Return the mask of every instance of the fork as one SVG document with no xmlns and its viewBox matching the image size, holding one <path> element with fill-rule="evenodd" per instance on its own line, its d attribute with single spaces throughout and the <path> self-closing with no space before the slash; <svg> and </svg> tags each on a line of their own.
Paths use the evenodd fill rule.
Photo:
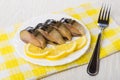
<svg viewBox="0 0 120 80">
<path fill-rule="evenodd" d="M 90 61 L 87 68 L 87 73 L 92 76 L 94 76 L 98 74 L 99 70 L 100 58 L 99 59 L 100 53 L 100 45 L 101 41 L 102 33 L 107 26 L 108 28 L 109 22 L 109 20 L 111 8 L 110 4 L 109 6 L 103 5 L 102 4 L 102 9 L 101 7 L 98 19 L 98 26 L 100 27 L 100 31 L 98 35 L 97 41 L 95 47 Z"/>
</svg>

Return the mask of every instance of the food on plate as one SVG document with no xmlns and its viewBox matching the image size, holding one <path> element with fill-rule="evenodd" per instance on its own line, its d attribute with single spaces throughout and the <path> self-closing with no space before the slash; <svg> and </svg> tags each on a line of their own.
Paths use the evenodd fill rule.
<svg viewBox="0 0 120 80">
<path fill-rule="evenodd" d="M 81 36 L 83 37 L 80 37 L 77 39 L 73 41 L 72 41 L 69 43 L 64 44 L 56 46 L 55 49 L 51 49 L 51 54 L 50 52 L 47 56 L 46 54 L 46 59 L 51 60 L 58 60 L 64 58 L 73 52 L 80 49 L 84 47 L 87 41 L 87 40 L 85 36 Z"/>
<path fill-rule="evenodd" d="M 36 46 L 41 48 L 45 48 L 46 46 L 46 42 L 45 38 L 41 35 L 41 33 L 36 30 L 35 30 L 31 27 L 29 27 L 25 29 L 20 32 L 20 39 L 26 43 L 30 43 Z"/>
<path fill-rule="evenodd" d="M 64 18 L 63 18 L 59 21 L 63 22 L 70 31 L 74 37 L 75 36 L 84 35 L 85 33 L 83 28 L 82 25 L 77 22 L 77 21 L 70 19 L 66 18 L 68 19 Z"/>
<path fill-rule="evenodd" d="M 29 44 L 25 45 L 25 51 L 27 55 L 33 58 L 43 58 L 50 53 L 50 49 L 46 48 L 42 49 L 31 44 L 31 43 L 27 43 Z"/>
<path fill-rule="evenodd" d="M 39 47 L 44 48 L 46 47 L 46 40 L 45 39 L 42 35 L 38 30 L 34 30 L 36 31 L 33 33 L 37 39 L 40 43 L 41 46 Z"/>
<path fill-rule="evenodd" d="M 61 44 L 65 43 L 65 41 L 61 35 L 56 29 L 51 26 L 47 25 L 44 25 L 41 23 L 37 25 L 38 28 L 37 29 L 46 39 L 52 42 L 59 43 L 57 44 Z"/>
<path fill-rule="evenodd" d="M 20 32 L 20 36 L 21 40 L 27 43 L 30 43 L 36 46 L 41 48 L 45 48 L 48 42 L 49 43 L 58 44 L 62 44 L 66 42 L 68 40 L 72 40 L 72 37 L 77 36 L 83 36 L 85 34 L 84 29 L 77 21 L 71 19 L 65 18 L 63 18 L 59 21 L 51 19 L 46 20 L 46 22 L 44 23 L 39 23 L 35 28 L 29 27 L 27 29 L 23 30 Z"/>
<path fill-rule="evenodd" d="M 47 48 L 42 49 L 31 44 L 30 43 L 25 46 L 25 51 L 28 56 L 34 58 L 42 58 L 50 60 L 58 60 L 64 58 L 73 52 L 80 49 L 84 47 L 87 41 L 86 37 L 85 36 L 81 36 L 83 37 L 80 37 L 73 41 L 71 41 L 68 43 L 63 44 L 55 46 L 49 47 L 45 47 Z"/>
<path fill-rule="evenodd" d="M 50 50 L 52 50 L 50 54 L 45 57 L 49 60 L 57 60 L 63 58 L 67 56 L 72 52 L 75 50 L 77 44 L 75 43 L 77 42 L 69 42 L 71 43 L 62 44 L 57 46 L 53 49 Z"/>
<path fill-rule="evenodd" d="M 86 45 L 87 40 L 86 36 L 81 36 L 83 37 L 79 37 L 79 38 L 75 40 L 77 44 L 76 50 L 79 50 Z"/>
<path fill-rule="evenodd" d="M 66 27 L 64 24 L 59 21 L 56 21 L 52 19 L 48 19 L 45 24 L 46 24 L 53 27 L 59 31 L 62 36 L 68 40 L 71 40 L 72 38 L 72 36 L 70 32 Z"/>
<path fill-rule="evenodd" d="M 20 36 L 21 40 L 25 42 L 26 43 L 30 43 L 36 46 L 40 47 L 41 46 L 39 42 L 35 37 L 35 36 L 26 30 L 22 30 L 20 33 Z"/>
<path fill-rule="evenodd" d="M 87 41 L 84 28 L 76 21 L 68 18 L 63 18 L 58 21 L 53 19 L 49 19 L 44 22 L 45 23 L 38 23 L 34 28 L 32 27 L 28 27 L 20 32 L 20 39 L 26 43 L 27 43 L 25 47 L 25 51 L 27 55 L 28 56 L 34 58 L 42 58 L 50 60 L 56 60 L 61 59 L 67 56 L 71 53 L 84 47 Z"/>
</svg>

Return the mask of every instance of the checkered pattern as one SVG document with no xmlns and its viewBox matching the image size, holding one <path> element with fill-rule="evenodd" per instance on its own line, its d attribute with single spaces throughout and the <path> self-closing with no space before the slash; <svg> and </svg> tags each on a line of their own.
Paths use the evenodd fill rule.
<svg viewBox="0 0 120 80">
<path fill-rule="evenodd" d="M 5 80 L 18 80 L 33 79 L 37 79 L 38 77 L 40 78 L 56 72 L 58 72 L 62 70 L 68 69 L 72 67 L 78 66 L 86 63 L 89 61 L 91 54 L 92 56 L 93 49 L 95 45 L 97 37 L 99 30 L 98 26 L 96 25 L 97 23 L 98 9 L 93 3 L 92 5 L 88 3 L 87 3 L 74 8 L 68 8 L 61 12 L 58 13 L 64 13 L 72 16 L 72 17 L 76 18 L 84 23 L 90 31 L 92 37 L 91 46 L 90 44 L 90 49 L 82 57 L 75 61 L 71 63 L 65 65 L 53 67 L 39 66 L 28 62 L 21 58 L 14 53 L 16 53 L 15 48 L 10 42 L 14 37 L 14 35 L 18 29 L 18 26 L 19 28 L 20 24 L 18 24 L 13 27 L 6 32 L 2 29 L 2 31 L 0 31 L 0 80 L 2 79 Z M 103 34 L 101 52 L 100 57 L 102 58 L 107 56 L 111 54 L 116 51 L 120 50 L 120 28 L 111 18 L 110 22 L 110 26 L 107 28 L 105 30 Z"/>
</svg>

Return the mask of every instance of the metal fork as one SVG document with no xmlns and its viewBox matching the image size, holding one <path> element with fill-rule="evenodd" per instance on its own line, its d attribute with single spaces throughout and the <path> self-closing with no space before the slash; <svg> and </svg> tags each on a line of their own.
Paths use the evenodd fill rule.
<svg viewBox="0 0 120 80">
<path fill-rule="evenodd" d="M 102 9 L 101 7 L 98 19 L 98 25 L 100 28 L 100 33 L 98 35 L 97 41 L 95 46 L 93 54 L 87 68 L 87 73 L 92 76 L 94 76 L 98 74 L 99 70 L 99 65 L 100 57 L 99 59 L 100 51 L 100 44 L 103 30 L 109 25 L 109 20 L 111 8 L 111 6 L 107 6 L 105 5 L 103 6 L 102 4 Z"/>
</svg>

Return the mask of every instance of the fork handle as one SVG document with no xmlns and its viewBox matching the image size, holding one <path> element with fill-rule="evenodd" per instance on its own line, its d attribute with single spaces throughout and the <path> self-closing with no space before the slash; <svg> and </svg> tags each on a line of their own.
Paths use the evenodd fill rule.
<svg viewBox="0 0 120 80">
<path fill-rule="evenodd" d="M 94 76 L 98 74 L 99 70 L 99 62 L 100 58 L 99 60 L 100 50 L 100 44 L 101 40 L 102 32 L 100 32 L 97 39 L 97 43 L 96 43 L 94 51 L 90 61 L 87 68 L 87 73 L 92 76 Z"/>
</svg>

